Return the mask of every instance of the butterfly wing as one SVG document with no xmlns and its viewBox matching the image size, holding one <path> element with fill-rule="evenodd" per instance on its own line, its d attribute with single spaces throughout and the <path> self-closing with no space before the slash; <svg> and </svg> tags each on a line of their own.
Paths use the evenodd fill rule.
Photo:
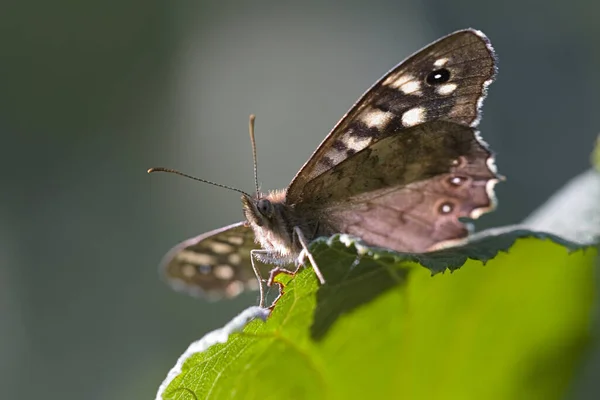
<svg viewBox="0 0 600 400">
<path fill-rule="evenodd" d="M 449 35 L 424 48 L 391 70 L 370 89 L 363 96 L 338 123 L 295 177 L 287 190 L 287 200 L 291 205 L 303 201 L 303 191 L 308 182 L 373 143 L 391 135 L 402 134 L 405 129 L 430 121 L 444 120 L 467 126 L 476 126 L 480 118 L 480 107 L 486 92 L 496 73 L 495 55 L 490 43 L 483 33 L 475 30 L 462 30 Z"/>
<path fill-rule="evenodd" d="M 160 267 L 161 272 L 169 284 L 178 291 L 182 291 L 192 295 L 206 297 L 214 299 L 235 297 L 245 289 L 258 289 L 258 282 L 251 266 L 250 253 L 252 249 L 261 248 L 254 241 L 254 233 L 246 222 L 240 222 L 201 235 L 187 240 L 175 246 L 165 257 Z M 263 275 L 271 268 L 257 261 L 257 266 L 262 269 Z"/>
<path fill-rule="evenodd" d="M 493 187 L 499 178 L 496 174 L 492 155 L 473 128 L 445 121 L 435 121 L 408 129 L 401 135 L 390 136 L 375 143 L 312 180 L 306 186 L 303 194 L 308 201 L 298 205 L 300 212 L 311 213 L 307 208 L 312 204 L 318 204 L 321 211 L 312 211 L 331 232 L 342 232 L 355 235 L 372 245 L 408 252 L 422 252 L 441 247 L 466 237 L 469 232 L 459 218 L 475 218 L 495 207 Z"/>
</svg>

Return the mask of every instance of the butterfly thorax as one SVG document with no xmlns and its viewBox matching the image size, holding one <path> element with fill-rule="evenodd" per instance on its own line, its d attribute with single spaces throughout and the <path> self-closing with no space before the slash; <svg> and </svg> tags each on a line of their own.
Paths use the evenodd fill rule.
<svg viewBox="0 0 600 400">
<path fill-rule="evenodd" d="M 256 197 L 242 196 L 243 210 L 249 225 L 253 230 L 255 235 L 255 241 L 265 250 L 270 253 L 269 261 L 284 264 L 295 262 L 301 250 L 301 246 L 294 234 L 294 228 L 298 227 L 308 237 L 312 237 L 311 230 L 296 214 L 294 208 L 286 203 L 286 193 L 284 189 L 264 194 L 260 194 Z"/>
</svg>

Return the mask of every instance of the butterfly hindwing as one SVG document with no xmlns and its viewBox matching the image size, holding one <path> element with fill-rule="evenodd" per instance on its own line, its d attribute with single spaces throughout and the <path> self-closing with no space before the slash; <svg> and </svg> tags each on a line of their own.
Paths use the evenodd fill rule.
<svg viewBox="0 0 600 400">
<path fill-rule="evenodd" d="M 482 213 L 491 210 L 495 205 L 493 187 L 497 180 L 492 154 L 480 140 L 474 128 L 445 121 L 436 121 L 406 129 L 403 135 L 390 136 L 373 144 L 309 182 L 303 195 L 308 201 L 297 206 L 306 214 L 317 214 L 321 223 L 327 225 L 330 231 L 348 233 L 360 237 L 371 245 L 388 248 L 399 251 L 422 252 L 443 246 L 445 242 L 458 240 L 467 236 L 468 231 L 459 218 L 475 218 Z M 312 204 L 319 204 L 319 210 L 305 210 Z"/>
<path fill-rule="evenodd" d="M 338 123 L 292 181 L 287 193 L 288 202 L 294 204 L 303 201 L 303 189 L 309 181 L 382 138 L 402 133 L 406 129 L 429 121 L 444 120 L 467 126 L 476 126 L 480 118 L 480 107 L 488 86 L 492 81 L 496 72 L 495 54 L 487 38 L 481 32 L 474 30 L 464 30 L 449 35 L 435 42 L 413 55 L 386 74 L 370 89 L 363 96 Z"/>
<path fill-rule="evenodd" d="M 163 275 L 170 285 L 177 290 L 197 296 L 202 296 L 214 299 L 225 297 L 233 297 L 246 289 L 257 289 L 258 281 L 251 267 L 250 250 L 260 248 L 254 241 L 254 233 L 246 222 L 240 222 L 201 235 L 187 240 L 175 246 L 165 257 L 160 268 Z M 257 261 L 257 265 L 265 269 L 264 274 L 272 268 Z"/>
</svg>

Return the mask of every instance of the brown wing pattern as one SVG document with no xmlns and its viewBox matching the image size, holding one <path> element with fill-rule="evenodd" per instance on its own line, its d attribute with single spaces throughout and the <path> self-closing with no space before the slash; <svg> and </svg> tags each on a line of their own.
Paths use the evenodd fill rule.
<svg viewBox="0 0 600 400">
<path fill-rule="evenodd" d="M 292 205 L 305 201 L 303 194 L 305 185 L 311 180 L 363 149 L 387 136 L 401 134 L 404 129 L 430 121 L 445 120 L 468 126 L 476 126 L 480 118 L 480 107 L 488 86 L 493 80 L 496 70 L 495 54 L 488 40 L 480 31 L 464 30 L 449 35 L 421 50 L 390 71 L 369 90 L 363 96 L 338 123 L 292 181 L 287 193 L 287 201 Z"/>
<path fill-rule="evenodd" d="M 304 196 L 309 202 L 298 205 L 300 212 L 311 204 L 318 204 L 324 211 L 319 214 L 320 221 L 330 232 L 342 232 L 359 236 L 369 244 L 399 251 L 422 252 L 443 246 L 446 241 L 461 239 L 467 236 L 468 231 L 459 218 L 464 217 L 477 218 L 480 214 L 492 210 L 495 206 L 493 187 L 498 180 L 490 151 L 479 140 L 476 131 L 472 128 L 444 121 L 437 121 L 407 129 L 403 135 L 390 136 L 372 145 L 309 182 L 305 188 Z"/>
<path fill-rule="evenodd" d="M 246 289 L 258 289 L 258 282 L 251 267 L 250 250 L 260 248 L 254 241 L 254 234 L 251 228 L 244 222 L 239 222 L 201 235 L 178 244 L 163 259 L 160 269 L 167 282 L 175 289 L 192 295 L 206 297 L 213 299 L 234 297 Z M 256 262 L 263 272 L 267 272 L 272 268 Z"/>
</svg>

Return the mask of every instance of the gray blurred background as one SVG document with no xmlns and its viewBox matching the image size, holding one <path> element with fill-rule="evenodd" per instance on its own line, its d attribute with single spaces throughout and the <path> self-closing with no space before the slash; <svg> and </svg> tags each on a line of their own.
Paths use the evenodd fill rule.
<svg viewBox="0 0 600 400">
<path fill-rule="evenodd" d="M 497 153 L 500 172 L 509 178 L 497 188 L 500 206 L 496 212 L 481 219 L 478 228 L 517 223 L 574 175 L 586 169 L 594 137 L 600 130 L 600 44 L 599 3 L 591 0 L 565 2 L 442 0 L 353 1 L 344 3 L 261 1 L 222 1 L 112 0 L 77 2 L 3 0 L 0 10 L 0 379 L 2 399 L 152 399 L 159 384 L 188 343 L 222 324 L 257 299 L 252 293 L 231 301 L 212 304 L 173 292 L 157 277 L 157 264 L 165 252 L 180 240 L 242 219 L 239 194 L 173 176 L 145 174 L 149 166 L 167 166 L 249 191 L 253 189 L 250 146 L 247 134 L 247 114 L 256 113 L 260 180 L 264 189 L 284 188 L 335 123 L 370 85 L 403 58 L 442 35 L 468 26 L 482 30 L 490 37 L 500 58 L 499 79 L 491 86 L 481 127 L 483 135 Z M 583 383 L 581 397 L 592 394 Z"/>
</svg>

